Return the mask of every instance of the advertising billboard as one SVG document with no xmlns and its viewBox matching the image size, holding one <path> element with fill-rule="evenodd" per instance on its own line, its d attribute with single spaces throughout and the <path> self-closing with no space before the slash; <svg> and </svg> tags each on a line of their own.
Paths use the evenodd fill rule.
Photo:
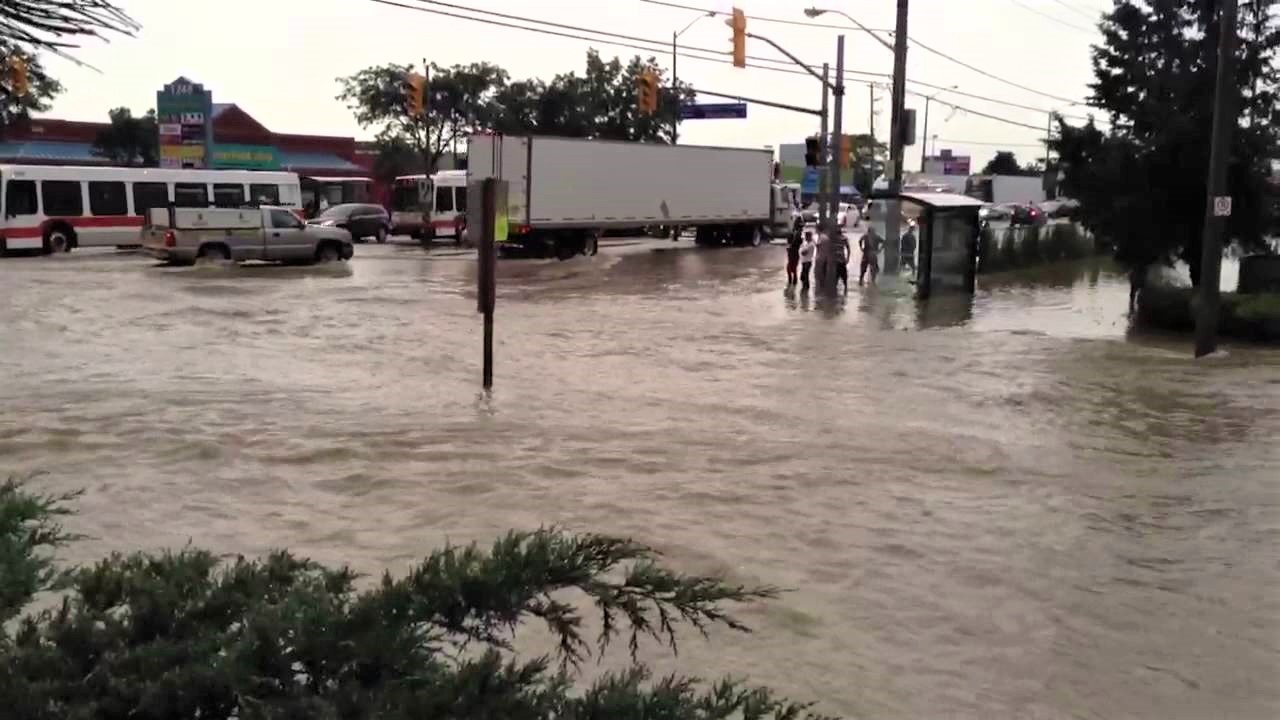
<svg viewBox="0 0 1280 720">
<path fill-rule="evenodd" d="M 221 143 L 217 143 L 212 146 L 210 157 L 212 168 L 219 169 L 274 170 L 279 168 L 280 164 L 276 149 L 270 146 Z"/>
</svg>

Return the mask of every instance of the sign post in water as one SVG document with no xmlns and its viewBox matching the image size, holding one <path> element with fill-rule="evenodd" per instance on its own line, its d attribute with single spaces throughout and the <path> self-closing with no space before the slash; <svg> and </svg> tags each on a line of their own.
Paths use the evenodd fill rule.
<svg viewBox="0 0 1280 720">
<path fill-rule="evenodd" d="M 491 179 L 472 181 L 468 187 L 468 233 L 475 237 L 478 253 L 477 292 L 478 311 L 483 314 L 483 356 L 482 385 L 485 390 L 491 389 L 493 382 L 493 357 L 494 311 L 496 303 L 496 242 L 505 241 L 508 233 L 507 181 Z"/>
</svg>

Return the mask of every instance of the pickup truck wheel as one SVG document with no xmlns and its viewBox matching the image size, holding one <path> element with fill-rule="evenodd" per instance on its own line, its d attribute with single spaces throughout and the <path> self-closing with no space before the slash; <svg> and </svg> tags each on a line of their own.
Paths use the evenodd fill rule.
<svg viewBox="0 0 1280 720">
<path fill-rule="evenodd" d="M 223 245 L 208 245 L 200 248 L 197 255 L 197 263 L 205 264 L 212 263 L 228 263 L 231 259 L 231 254 L 229 249 Z"/>
<path fill-rule="evenodd" d="M 385 228 L 379 227 L 376 232 L 375 239 L 377 243 L 381 244 L 386 242 L 387 236 L 387 232 Z"/>
<path fill-rule="evenodd" d="M 316 262 L 322 264 L 339 261 L 341 257 L 340 249 L 333 243 L 324 243 L 316 250 Z"/>
</svg>

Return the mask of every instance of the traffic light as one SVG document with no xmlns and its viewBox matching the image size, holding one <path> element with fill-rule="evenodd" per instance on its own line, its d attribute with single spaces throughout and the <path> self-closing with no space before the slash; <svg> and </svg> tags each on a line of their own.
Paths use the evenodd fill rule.
<svg viewBox="0 0 1280 720">
<path fill-rule="evenodd" d="M 405 75 L 406 95 L 406 109 L 411 116 L 420 116 L 425 114 L 425 102 L 427 83 L 427 76 L 408 71 Z"/>
<path fill-rule="evenodd" d="M 839 147 L 838 152 L 839 164 L 841 168 L 848 168 L 851 164 L 852 154 L 854 147 L 853 138 L 849 135 L 841 135 L 839 139 Z"/>
<path fill-rule="evenodd" d="M 818 167 L 820 164 L 819 156 L 820 152 L 819 141 L 817 137 L 807 137 L 805 140 L 805 165 L 808 167 Z"/>
<path fill-rule="evenodd" d="M 20 98 L 26 96 L 29 92 L 29 76 L 27 63 L 23 58 L 17 55 L 13 55 L 8 58 L 5 69 L 11 96 Z"/>
<path fill-rule="evenodd" d="M 734 7 L 730 19 L 725 21 L 732 28 L 733 62 L 734 67 L 746 68 L 746 18 L 744 13 L 741 9 Z"/>
<path fill-rule="evenodd" d="M 656 113 L 658 107 L 659 83 L 657 75 L 652 69 L 645 69 L 637 79 L 638 107 L 641 113 L 651 115 Z"/>
</svg>

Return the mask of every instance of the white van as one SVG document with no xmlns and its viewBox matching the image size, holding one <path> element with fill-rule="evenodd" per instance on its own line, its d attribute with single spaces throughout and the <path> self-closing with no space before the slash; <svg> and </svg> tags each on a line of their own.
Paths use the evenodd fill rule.
<svg viewBox="0 0 1280 720">
<path fill-rule="evenodd" d="M 392 196 L 392 234 L 406 234 L 421 240 L 430 240 L 437 237 L 456 238 L 458 221 L 466 212 L 467 186 L 467 172 L 462 170 L 446 170 L 430 175 L 411 175 L 397 177 L 394 182 Z"/>
</svg>

